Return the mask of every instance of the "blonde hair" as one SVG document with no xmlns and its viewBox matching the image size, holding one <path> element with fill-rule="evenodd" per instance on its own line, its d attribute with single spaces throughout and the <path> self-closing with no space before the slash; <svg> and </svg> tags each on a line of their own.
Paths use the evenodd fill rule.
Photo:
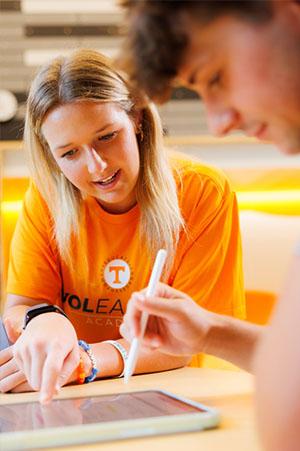
<svg viewBox="0 0 300 451">
<path fill-rule="evenodd" d="M 63 104 L 86 100 L 115 103 L 133 117 L 139 112 L 141 119 L 141 134 L 137 135 L 140 158 L 140 169 L 136 189 L 136 197 L 141 211 L 140 222 L 141 243 L 145 242 L 152 258 L 160 247 L 168 249 L 168 269 L 173 259 L 180 233 L 184 225 L 178 202 L 176 184 L 163 144 L 161 122 L 155 107 L 151 103 L 143 107 L 138 106 L 138 94 L 134 92 L 125 78 L 113 68 L 112 64 L 107 58 L 95 51 L 89 50 L 79 50 L 67 57 L 59 57 L 41 68 L 31 86 L 27 104 L 24 138 L 32 178 L 45 201 L 53 218 L 53 230 L 60 254 L 67 263 L 71 262 L 70 240 L 72 235 L 78 236 L 82 222 L 81 209 L 83 198 L 82 194 L 62 173 L 54 159 L 42 134 L 41 127 L 46 115 L 51 109 Z"/>
</svg>

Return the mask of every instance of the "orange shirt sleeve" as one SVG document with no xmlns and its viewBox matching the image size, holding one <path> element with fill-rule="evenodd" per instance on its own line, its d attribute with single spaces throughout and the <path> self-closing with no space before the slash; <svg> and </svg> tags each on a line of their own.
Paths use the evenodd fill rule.
<svg viewBox="0 0 300 451">
<path fill-rule="evenodd" d="M 231 190 L 228 182 L 224 176 L 213 169 L 203 167 L 200 165 L 183 176 L 182 207 L 187 226 L 187 237 L 183 237 L 180 241 L 173 271 L 170 280 L 171 285 L 189 295 L 201 306 L 217 313 L 225 314 L 245 319 L 245 300 L 243 280 L 241 242 L 239 228 L 238 210 L 236 196 Z"/>
<path fill-rule="evenodd" d="M 61 281 L 60 270 L 60 266 L 57 255 L 55 243 L 52 237 L 52 221 L 46 205 L 34 185 L 31 184 L 25 196 L 22 211 L 19 217 L 11 244 L 9 269 L 8 270 L 7 292 L 13 294 L 44 300 L 50 303 L 60 302 Z"/>
</svg>

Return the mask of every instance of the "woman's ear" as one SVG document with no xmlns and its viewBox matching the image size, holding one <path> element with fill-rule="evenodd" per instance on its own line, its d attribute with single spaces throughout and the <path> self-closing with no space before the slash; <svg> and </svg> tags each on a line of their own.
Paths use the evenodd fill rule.
<svg viewBox="0 0 300 451">
<path fill-rule="evenodd" d="M 140 133 L 141 129 L 141 125 L 143 120 L 143 110 L 139 109 L 134 112 L 133 119 L 135 128 L 135 132 L 136 134 Z"/>
</svg>

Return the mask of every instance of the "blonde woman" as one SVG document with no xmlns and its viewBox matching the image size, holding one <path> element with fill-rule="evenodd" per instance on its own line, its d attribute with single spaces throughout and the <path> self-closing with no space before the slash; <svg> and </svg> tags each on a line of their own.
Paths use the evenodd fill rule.
<svg viewBox="0 0 300 451">
<path fill-rule="evenodd" d="M 239 317 L 244 317 L 244 302 L 239 231 L 236 198 L 223 175 L 211 168 L 177 157 L 169 157 L 163 148 L 161 123 L 153 105 L 139 107 L 138 98 L 125 80 L 105 57 L 94 51 L 80 50 L 68 57 L 57 59 L 42 68 L 32 84 L 28 100 L 25 130 L 25 144 L 31 168 L 32 180 L 13 239 L 7 290 L 8 294 L 4 320 L 10 339 L 16 343 L 0 353 L 0 389 L 4 391 L 28 389 L 39 390 L 42 402 L 48 402 L 59 387 L 70 382 L 81 383 L 122 374 L 129 344 L 120 336 L 119 329 L 130 295 L 146 286 L 156 252 L 161 246 L 167 249 L 169 258 L 164 278 L 168 284 L 187 293 L 208 310 Z M 166 370 L 183 366 L 189 362 L 190 356 L 169 356 L 156 351 L 144 350 L 139 357 L 136 372 L 143 373 Z"/>
</svg>

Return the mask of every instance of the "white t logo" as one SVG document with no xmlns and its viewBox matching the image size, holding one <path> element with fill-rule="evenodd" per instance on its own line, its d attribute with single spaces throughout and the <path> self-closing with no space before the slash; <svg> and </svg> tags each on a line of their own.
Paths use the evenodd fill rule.
<svg viewBox="0 0 300 451">
<path fill-rule="evenodd" d="M 119 259 L 115 259 L 110 262 L 105 266 L 104 271 L 104 279 L 108 286 L 115 289 L 120 289 L 125 287 L 129 283 L 131 274 L 129 264 L 123 260 Z"/>
</svg>

